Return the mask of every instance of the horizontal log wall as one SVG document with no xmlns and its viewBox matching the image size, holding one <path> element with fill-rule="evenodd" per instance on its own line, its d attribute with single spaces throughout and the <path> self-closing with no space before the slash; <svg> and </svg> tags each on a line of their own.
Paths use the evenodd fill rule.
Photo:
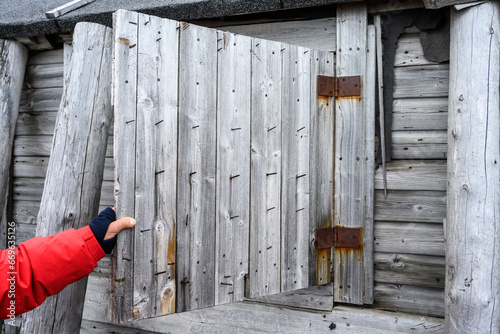
<svg viewBox="0 0 500 334">
<path fill-rule="evenodd" d="M 64 54 L 62 49 L 37 52 L 31 53 L 27 64 L 24 87 L 22 93 L 13 151 L 13 190 L 12 213 L 11 221 L 16 222 L 16 240 L 17 244 L 34 237 L 36 228 L 36 219 L 39 210 L 50 154 L 57 113 L 63 92 Z M 105 258 L 99 262 L 99 266 L 89 278 L 86 301 L 83 318 L 103 321 L 109 318 L 108 304 L 109 294 L 109 257 Z M 114 206 L 113 189 L 113 175 L 114 171 L 112 143 L 112 136 L 109 136 L 105 164 L 104 177 L 100 202 L 100 211 L 108 206 Z"/>
<path fill-rule="evenodd" d="M 387 163 L 387 198 L 384 197 L 382 168 L 376 170 L 375 183 L 375 227 L 374 231 L 375 243 L 374 247 L 375 277 L 375 307 L 436 316 L 444 316 L 445 252 L 445 240 L 442 220 L 446 217 L 446 177 L 448 94 L 448 64 L 430 62 L 424 56 L 417 29 L 410 29 L 400 37 L 396 51 L 392 133 L 392 153 L 393 161 Z"/>
</svg>

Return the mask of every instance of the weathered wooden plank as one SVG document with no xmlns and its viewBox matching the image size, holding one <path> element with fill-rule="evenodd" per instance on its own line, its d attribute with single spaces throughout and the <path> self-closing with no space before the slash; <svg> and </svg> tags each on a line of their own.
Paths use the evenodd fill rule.
<svg viewBox="0 0 500 334">
<path fill-rule="evenodd" d="M 281 125 L 282 121 L 281 112 L 282 75 L 281 70 L 281 43 L 258 39 L 254 39 L 252 47 L 252 94 L 251 129 L 251 197 L 250 244 L 249 297 L 280 293 L 280 260 L 281 236 L 280 232 L 281 204 Z"/>
<path fill-rule="evenodd" d="M 249 260 L 250 188 L 250 119 L 251 99 L 251 51 L 252 39 L 248 37 L 227 33 L 218 32 L 219 48 L 218 56 L 217 111 L 217 185 L 217 218 L 215 282 L 215 305 L 243 300 L 245 292 L 245 281 L 248 274 Z"/>
<path fill-rule="evenodd" d="M 332 333 L 332 329 L 343 333 L 377 334 L 386 333 L 442 333 L 444 320 L 440 319 L 406 314 L 342 306 L 336 308 L 331 312 L 307 312 L 279 307 L 275 307 L 259 304 L 243 303 L 239 302 L 190 312 L 134 322 L 129 325 L 142 330 L 147 330 L 160 332 L 199 333 L 243 332 L 248 333 L 271 332 L 280 332 L 293 334 L 314 333 Z"/>
<path fill-rule="evenodd" d="M 446 161 L 434 160 L 398 160 L 387 163 L 387 187 L 391 190 L 427 190 L 446 191 Z M 375 173 L 375 189 L 383 189 L 382 171 L 379 167 Z"/>
<path fill-rule="evenodd" d="M 375 220 L 384 221 L 418 222 L 433 223 L 441 224 L 446 216 L 446 193 L 442 191 L 409 191 L 393 190 L 387 193 L 387 198 L 385 198 L 382 190 L 377 190 L 375 194 Z"/>
<path fill-rule="evenodd" d="M 281 104 L 282 112 L 282 168 L 281 206 L 282 210 L 281 225 L 281 292 L 291 291 L 304 288 L 309 286 L 309 248 L 312 243 L 309 237 L 309 195 L 310 191 L 309 150 L 310 114 L 311 98 L 310 94 L 311 78 L 310 74 L 311 66 L 310 49 L 289 45 L 283 45 L 281 52 L 283 61 L 282 66 L 282 77 L 286 78 L 282 84 Z"/>
<path fill-rule="evenodd" d="M 375 52 L 376 46 L 376 33 L 374 25 L 369 25 L 367 31 L 367 55 L 365 81 L 362 91 L 365 101 L 365 146 L 364 158 L 365 163 L 363 172 L 365 176 L 363 197 L 365 202 L 364 208 L 363 251 L 363 255 L 365 264 L 364 269 L 364 304 L 373 304 L 373 292 L 374 270 L 373 260 L 374 220 L 374 202 L 375 190 L 374 185 L 375 163 L 375 149 L 376 99 L 376 77 L 377 61 Z"/>
<path fill-rule="evenodd" d="M 109 323 L 111 318 L 109 306 L 110 290 L 110 280 L 109 276 L 103 276 L 92 273 L 88 278 L 85 302 L 82 318 L 86 321 L 99 321 Z M 100 269 L 100 262 L 99 265 L 96 269 Z"/>
<path fill-rule="evenodd" d="M 395 62 L 394 66 L 398 67 L 405 66 L 432 65 L 440 64 L 437 62 L 433 62 L 426 59 L 423 50 L 419 34 L 404 34 L 399 37 L 395 53 Z"/>
<path fill-rule="evenodd" d="M 57 111 L 59 107 L 63 91 L 63 87 L 58 87 L 54 88 L 46 88 L 23 90 L 21 97 L 20 105 L 19 109 L 21 112 L 44 111 Z"/>
<path fill-rule="evenodd" d="M 23 86 L 25 90 L 26 89 L 47 88 L 63 87 L 63 66 L 60 64 L 48 64 L 44 65 L 35 65 L 27 66 L 26 70 L 26 74 Z"/>
<path fill-rule="evenodd" d="M 37 65 L 58 64 L 62 64 L 64 63 L 63 54 L 63 49 L 54 49 L 56 50 L 52 50 L 40 51 L 36 53 L 32 53 L 29 58 L 27 64 L 31 66 L 32 65 Z"/>
<path fill-rule="evenodd" d="M 435 9 L 453 5 L 463 4 L 472 3 L 476 3 L 479 1 L 467 0 L 423 0 L 424 4 L 427 9 Z"/>
<path fill-rule="evenodd" d="M 447 130 L 448 108 L 448 98 L 426 98 L 424 99 L 418 98 L 416 99 L 395 99 L 393 102 L 393 114 L 392 129 L 393 131 L 404 130 Z"/>
<path fill-rule="evenodd" d="M 12 196 L 14 201 L 40 201 L 42 197 L 43 189 L 45 180 L 42 178 L 35 178 L 17 177 L 13 182 L 13 192 Z"/>
<path fill-rule="evenodd" d="M 216 161 L 216 130 L 217 34 L 217 30 L 186 24 L 181 28 L 179 71 L 179 137 L 183 139 L 179 142 L 178 185 L 177 216 L 180 222 L 177 231 L 177 305 L 179 312 L 215 305 L 215 276 L 216 201 L 215 197 Z"/>
<path fill-rule="evenodd" d="M 18 42 L 5 40 L 0 40 L 0 153 L 0 193 L 0 248 L 4 249 L 6 245 L 5 233 L 7 225 L 7 207 L 9 195 L 10 172 L 15 130 L 19 112 L 19 104 L 21 96 L 22 84 L 28 57 L 28 52 L 26 48 Z"/>
<path fill-rule="evenodd" d="M 366 100 L 364 94 L 362 98 L 357 97 L 337 98 L 335 109 L 336 116 L 335 161 L 335 197 L 334 224 L 349 227 L 363 227 L 365 222 L 365 188 L 366 184 L 365 165 L 366 122 L 365 113 Z M 337 33 L 338 47 L 336 69 L 336 76 L 366 75 L 367 49 L 367 19 L 366 4 L 350 4 L 337 6 Z M 358 304 L 364 304 L 364 287 L 365 264 L 364 251 L 357 249 L 346 249 L 336 248 L 335 252 L 334 271 L 334 287 L 335 301 Z"/>
<path fill-rule="evenodd" d="M 113 15 L 113 38 L 114 42 L 113 81 L 114 127 L 114 146 L 116 154 L 114 154 L 115 168 L 115 211 L 118 219 L 126 216 L 135 217 L 136 142 L 137 108 L 136 102 L 137 96 L 137 47 L 138 39 L 138 13 L 119 10 Z M 134 237 L 135 231 L 127 230 L 118 235 L 116 251 L 112 259 L 111 290 L 111 320 L 115 323 L 125 322 L 133 319 L 134 259 Z M 135 230 L 140 229 L 139 223 Z"/>
<path fill-rule="evenodd" d="M 447 333 L 460 332 L 500 333 L 500 313 L 497 308 L 500 303 L 500 281 L 498 275 L 500 271 L 500 230 L 498 226 L 500 214 L 500 130 L 500 92 L 499 88 L 500 74 L 500 4 L 496 1 L 491 1 L 457 12 L 452 10 L 451 26 L 449 122 L 448 180 L 447 195 L 448 208 L 446 224 L 447 249 L 447 270 L 445 299 Z"/>
<path fill-rule="evenodd" d="M 443 97 L 448 96 L 449 76 L 449 64 L 440 64 L 438 65 L 410 66 L 408 67 L 396 67 L 394 70 L 394 98 Z"/>
<path fill-rule="evenodd" d="M 375 265 L 375 282 L 403 285 L 411 285 L 438 288 L 444 289 L 445 281 L 445 258 L 437 256 L 417 255 L 411 254 L 389 253 L 374 253 Z"/>
<path fill-rule="evenodd" d="M 19 201 L 13 200 L 12 205 L 12 220 L 17 223 L 31 223 L 36 224 L 36 218 L 38 214 L 40 204 L 40 200 L 36 201 Z"/>
<path fill-rule="evenodd" d="M 19 115 L 16 128 L 16 136 L 42 135 L 53 135 L 57 113 L 55 112 L 20 112 Z"/>
<path fill-rule="evenodd" d="M 136 229 L 134 241 L 134 306 L 133 313 L 134 319 L 141 319 L 175 312 L 175 228 L 177 165 L 177 77 L 178 69 L 179 23 L 147 15 L 139 14 L 138 19 L 138 46 L 137 69 L 139 74 L 137 85 L 136 154 L 135 200 L 136 219 L 142 222 L 140 229 Z"/>
<path fill-rule="evenodd" d="M 222 30 L 263 39 L 276 41 L 293 45 L 301 46 L 317 50 L 332 51 L 336 51 L 336 20 L 333 18 L 322 18 L 324 19 L 296 21 L 263 23 L 231 26 L 225 26 L 218 28 Z"/>
<path fill-rule="evenodd" d="M 52 136 L 46 135 L 42 135 L 40 136 L 16 136 L 14 140 L 13 154 L 16 156 L 21 157 L 37 156 L 38 157 L 49 157 L 52 147 L 53 143 Z M 106 145 L 106 157 L 113 157 L 113 144 L 109 142 Z"/>
<path fill-rule="evenodd" d="M 51 153 L 51 157 L 37 221 L 37 235 L 48 236 L 72 227 L 78 228 L 87 224 L 97 213 L 99 201 L 99 191 L 102 180 L 105 154 L 105 146 L 112 117 L 111 98 L 111 48 L 112 34 L 109 28 L 91 23 L 79 23 L 75 29 L 74 51 L 70 79 L 63 98 L 67 103 L 62 104 L 55 131 L 54 148 Z M 79 330 L 85 297 L 86 279 L 69 286 L 60 293 L 47 299 L 42 305 L 24 317 L 22 332 L 28 333 L 39 332 L 74 332 Z M 87 99 L 88 93 L 95 99 Z"/>
<path fill-rule="evenodd" d="M 439 317 L 444 317 L 444 294 L 443 289 L 437 288 L 422 287 L 406 285 L 377 283 L 375 286 L 375 302 L 374 306 L 385 309 L 403 312 Z M 442 324 L 439 330 L 440 333 L 445 332 Z"/>
<path fill-rule="evenodd" d="M 334 53 L 330 52 L 311 50 L 311 94 L 310 145 L 310 164 L 309 168 L 310 186 L 310 235 L 309 240 L 314 240 L 316 228 L 333 227 L 333 206 L 334 186 L 333 182 L 334 168 L 334 102 L 332 97 L 318 97 L 316 80 L 318 75 L 334 76 Z M 311 242 L 309 249 L 309 279 L 310 285 L 323 285 L 331 282 L 333 278 L 332 274 L 333 253 L 331 249 L 317 250 Z"/>
<path fill-rule="evenodd" d="M 375 225 L 374 234 L 374 248 L 376 252 L 384 252 L 414 254 L 441 256 L 445 256 L 445 243 L 443 226 L 438 224 L 418 223 L 405 223 L 383 222 L 376 221 Z"/>
<path fill-rule="evenodd" d="M 447 131 L 392 131 L 392 155 L 393 159 L 441 159 L 446 159 L 447 153 Z"/>
<path fill-rule="evenodd" d="M 124 326 L 120 326 L 107 323 L 100 321 L 96 321 L 84 319 L 82 322 L 81 328 L 79 332 L 81 334 L 96 334 L 111 333 L 134 334 L 154 334 L 158 333 L 157 331 L 153 332 L 144 330 L 137 331 L 139 330 L 132 328 L 128 328 Z"/>
<path fill-rule="evenodd" d="M 324 311 L 333 311 L 333 283 L 329 284 L 325 285 L 314 286 L 307 288 L 271 295 L 249 299 L 246 301 L 253 302 L 262 303 L 270 305 L 281 305 L 287 307 L 293 307 L 302 309 L 306 309 Z"/>
</svg>

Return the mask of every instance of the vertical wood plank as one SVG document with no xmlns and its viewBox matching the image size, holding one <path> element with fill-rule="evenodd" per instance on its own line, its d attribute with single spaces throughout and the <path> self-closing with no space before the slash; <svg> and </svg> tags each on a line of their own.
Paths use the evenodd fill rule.
<svg viewBox="0 0 500 334">
<path fill-rule="evenodd" d="M 334 76 L 335 69 L 334 64 L 334 53 L 313 50 L 311 57 L 311 109 L 310 134 L 310 240 L 314 240 L 316 228 L 333 227 L 333 197 L 334 186 L 333 182 L 334 170 L 334 102 L 332 97 L 317 97 L 317 75 Z M 322 285 L 330 283 L 333 277 L 331 276 L 333 253 L 331 249 L 316 251 L 313 242 L 309 246 L 310 252 L 309 279 L 311 285 Z"/>
<path fill-rule="evenodd" d="M 251 126 L 251 212 L 250 229 L 251 233 L 250 246 L 249 297 L 256 297 L 280 292 L 280 229 L 281 207 L 280 203 L 281 189 L 281 50 L 281 44 L 254 38 L 252 48 L 252 103 Z"/>
<path fill-rule="evenodd" d="M 64 230 L 83 227 L 98 213 L 101 185 L 103 177 L 106 146 L 110 124 L 112 119 L 111 96 L 111 75 L 112 33 L 110 29 L 101 25 L 90 23 L 80 23 L 75 27 L 74 51 L 71 64 L 68 86 L 65 90 L 56 122 L 52 151 L 37 221 L 37 236 L 49 236 Z M 84 302 L 87 280 L 83 279 L 70 285 L 57 295 L 49 297 L 43 304 L 25 316 L 22 328 L 22 333 L 46 333 L 51 332 L 68 333 L 79 332 Z"/>
<path fill-rule="evenodd" d="M 215 272 L 215 232 L 216 206 L 215 202 L 216 136 L 217 38 L 216 30 L 183 23 L 180 38 L 179 101 L 179 130 L 178 199 L 177 216 L 180 222 L 177 226 L 177 291 L 178 311 L 187 311 L 214 305 L 215 299 L 214 278 Z"/>
<path fill-rule="evenodd" d="M 445 333 L 465 332 L 492 333 L 500 333 L 500 281 L 498 277 L 500 270 L 500 229 L 498 225 L 500 214 L 500 92 L 499 87 L 500 75 L 500 24 L 499 19 L 500 4 L 494 0 L 460 11 L 451 10 L 450 85 L 448 122 L 448 184 L 447 188 L 446 251 Z"/>
<path fill-rule="evenodd" d="M 137 61 L 137 47 L 130 47 L 133 45 L 137 46 L 138 22 L 138 13 L 119 10 L 114 15 L 114 47 L 113 80 L 114 128 L 115 199 L 117 218 L 128 217 L 135 217 L 135 181 L 136 159 L 136 129 Z M 135 230 L 141 229 L 141 223 L 137 219 L 138 223 L 134 230 L 126 230 L 118 235 L 117 245 L 112 259 L 111 290 L 112 296 L 111 307 L 112 323 L 131 321 L 133 317 L 134 255 L 134 238 Z"/>
<path fill-rule="evenodd" d="M 366 105 L 365 112 L 365 164 L 364 168 L 365 180 L 364 196 L 365 202 L 363 243 L 364 271 L 364 304 L 373 304 L 374 268 L 373 252 L 374 236 L 374 198 L 375 194 L 374 187 L 375 161 L 375 124 L 376 96 L 376 38 L 374 25 L 369 25 L 367 37 L 367 57 L 365 77 L 362 93 L 364 97 Z"/>
<path fill-rule="evenodd" d="M 218 39 L 219 44 L 218 51 L 217 117 L 218 121 L 217 128 L 217 215 L 216 256 L 215 305 L 243 300 L 245 289 L 245 282 L 248 271 L 249 229 L 250 211 L 250 117 L 251 95 L 251 38 L 230 33 L 218 32 Z"/>
<path fill-rule="evenodd" d="M 138 21 L 138 45 L 137 70 L 139 74 L 137 81 L 136 156 L 135 196 L 136 218 L 141 224 L 135 229 L 134 266 L 134 303 L 133 314 L 135 320 L 171 313 L 175 310 L 175 272 L 173 271 L 175 260 L 175 213 L 177 134 L 177 104 L 178 24 L 174 21 L 141 14 Z"/>
<path fill-rule="evenodd" d="M 290 45 L 283 45 L 281 52 L 283 57 L 282 68 L 282 147 L 282 188 L 281 203 L 282 207 L 281 228 L 281 292 L 289 291 L 309 287 L 309 191 L 309 151 L 310 113 L 311 59 L 309 49 Z"/>
<path fill-rule="evenodd" d="M 28 51 L 21 43 L 14 41 L 0 39 L 0 149 L 2 153 L 0 156 L 0 249 L 5 249 L 6 245 L 7 222 L 9 218 L 7 215 L 7 206 L 9 194 L 10 173 L 11 165 L 12 151 L 16 126 L 19 112 L 19 105 L 21 97 L 22 88 L 28 55 Z"/>
<path fill-rule="evenodd" d="M 363 227 L 365 222 L 365 194 L 366 190 L 365 145 L 366 141 L 365 122 L 366 101 L 363 95 L 361 98 L 357 97 L 337 98 L 336 103 L 335 195 L 335 225 L 350 227 Z M 366 85 L 366 76 L 367 28 L 367 13 L 365 4 L 347 4 L 337 6 L 337 39 L 338 45 L 336 75 L 341 76 L 362 75 L 362 86 Z M 356 249 L 335 248 L 334 289 L 335 301 L 357 304 L 364 304 L 364 290 L 365 260 L 363 251 Z"/>
</svg>

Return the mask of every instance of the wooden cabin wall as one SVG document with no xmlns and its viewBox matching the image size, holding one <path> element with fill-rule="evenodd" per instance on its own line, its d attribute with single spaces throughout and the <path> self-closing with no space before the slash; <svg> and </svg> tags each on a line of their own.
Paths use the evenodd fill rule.
<svg viewBox="0 0 500 334">
<path fill-rule="evenodd" d="M 49 160 L 56 118 L 63 91 L 65 55 L 63 48 L 54 50 L 32 51 L 28 61 L 22 95 L 13 152 L 13 197 L 11 221 L 16 222 L 16 245 L 35 236 L 36 222 Z M 108 309 L 109 287 L 109 256 L 100 261 L 98 267 L 89 278 L 84 318 L 103 321 L 109 320 Z M 100 202 L 100 210 L 114 205 L 113 190 L 113 180 L 112 135 L 110 135 L 107 147 L 105 169 Z"/>
<path fill-rule="evenodd" d="M 448 64 L 433 63 L 425 59 L 419 37 L 418 30 L 410 28 L 400 37 L 396 51 L 392 133 L 392 161 L 387 163 L 387 198 L 384 198 L 382 171 L 381 166 L 376 172 L 375 189 L 375 257 L 375 306 L 383 308 L 436 316 L 444 316 L 445 252 L 445 242 L 443 222 L 446 216 L 446 178 L 448 83 Z"/>
</svg>

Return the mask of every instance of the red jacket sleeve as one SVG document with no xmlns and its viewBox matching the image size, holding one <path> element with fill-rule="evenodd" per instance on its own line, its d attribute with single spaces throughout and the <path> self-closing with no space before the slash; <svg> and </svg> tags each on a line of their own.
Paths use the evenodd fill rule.
<svg viewBox="0 0 500 334">
<path fill-rule="evenodd" d="M 17 247 L 1 251 L 0 256 L 0 319 L 6 319 L 13 315 L 14 309 L 16 316 L 37 307 L 49 296 L 59 292 L 68 285 L 86 276 L 96 267 L 98 261 L 106 255 L 95 238 L 93 233 L 89 226 L 77 230 L 71 229 L 49 237 L 36 237 L 26 241 Z"/>
</svg>

